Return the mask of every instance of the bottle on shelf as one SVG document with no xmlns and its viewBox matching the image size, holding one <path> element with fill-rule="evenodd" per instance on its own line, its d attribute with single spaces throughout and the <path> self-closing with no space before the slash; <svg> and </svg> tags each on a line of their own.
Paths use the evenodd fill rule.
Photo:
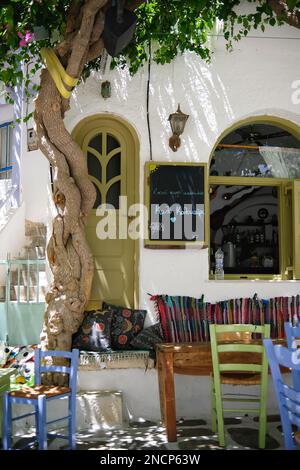
<svg viewBox="0 0 300 470">
<path fill-rule="evenodd" d="M 260 235 L 258 229 L 256 229 L 255 234 L 255 242 L 257 245 L 260 241 Z"/>
<path fill-rule="evenodd" d="M 277 245 L 278 241 L 278 235 L 276 231 L 277 230 L 273 230 L 272 235 L 272 239 L 273 245 Z"/>
<path fill-rule="evenodd" d="M 249 243 L 252 244 L 254 243 L 254 232 L 252 231 L 250 231 Z"/>
<path fill-rule="evenodd" d="M 240 233 L 238 228 L 236 231 L 236 238 L 235 236 L 236 240 L 236 241 L 237 246 L 240 242 Z"/>
<path fill-rule="evenodd" d="M 216 280 L 220 280 L 224 279 L 224 254 L 220 246 L 217 251 L 215 253 L 215 278 Z"/>
<path fill-rule="evenodd" d="M 265 243 L 265 236 L 263 230 L 260 234 L 260 243 L 263 244 Z"/>
</svg>

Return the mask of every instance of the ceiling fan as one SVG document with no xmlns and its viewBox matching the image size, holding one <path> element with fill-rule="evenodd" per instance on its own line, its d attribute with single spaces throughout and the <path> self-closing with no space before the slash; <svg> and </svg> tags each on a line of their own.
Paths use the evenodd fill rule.
<svg viewBox="0 0 300 470">
<path fill-rule="evenodd" d="M 263 135 L 259 132 L 254 130 L 253 126 L 250 127 L 252 128 L 241 128 L 236 130 L 235 133 L 239 134 L 241 136 L 242 140 L 239 141 L 234 143 L 233 145 L 236 145 L 244 143 L 249 143 L 253 145 L 257 145 L 260 146 L 265 145 L 260 140 L 278 138 L 288 136 L 288 133 L 285 131 L 280 131 L 268 134 Z"/>
</svg>

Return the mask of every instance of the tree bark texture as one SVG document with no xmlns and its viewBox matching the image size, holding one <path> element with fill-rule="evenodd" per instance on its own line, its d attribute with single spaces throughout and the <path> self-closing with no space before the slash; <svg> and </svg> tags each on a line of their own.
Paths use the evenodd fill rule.
<svg viewBox="0 0 300 470">
<path fill-rule="evenodd" d="M 296 27 L 296 28 L 300 28 L 300 11 L 298 10 L 294 12 L 290 12 L 287 5 L 286 1 L 282 0 L 268 0 L 269 5 L 278 17 L 282 17 L 283 20 L 290 25 Z"/>
<path fill-rule="evenodd" d="M 85 237 L 85 225 L 95 200 L 95 188 L 89 179 L 86 157 L 66 129 L 64 123 L 64 116 L 69 107 L 69 102 L 60 95 L 52 78 L 47 69 L 43 69 L 41 76 L 41 88 L 35 103 L 35 123 L 40 148 L 52 166 L 53 174 L 53 196 L 57 210 L 57 214 L 53 221 L 53 231 L 47 247 L 47 256 L 53 275 L 53 282 L 46 296 L 46 309 L 41 337 L 41 346 L 43 350 L 71 350 L 72 336 L 78 329 L 83 320 L 85 308 L 89 299 L 94 269 L 93 258 Z M 74 78 L 80 77 L 85 64 L 90 60 L 101 55 L 103 44 L 101 39 L 104 23 L 103 9 L 108 0 L 73 1 L 68 14 L 65 38 L 55 50 L 67 73 Z M 51 375 L 43 377 L 43 383 L 63 383 L 63 379 L 59 379 L 59 374 Z M 63 360 L 57 358 L 52 362 L 63 365 Z"/>
</svg>

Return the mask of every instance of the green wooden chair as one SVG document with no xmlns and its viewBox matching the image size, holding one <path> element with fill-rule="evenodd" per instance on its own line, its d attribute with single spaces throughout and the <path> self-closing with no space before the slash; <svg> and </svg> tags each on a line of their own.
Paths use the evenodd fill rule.
<svg viewBox="0 0 300 470">
<path fill-rule="evenodd" d="M 268 378 L 268 363 L 262 340 L 270 337 L 270 325 L 235 324 L 229 325 L 220 325 L 210 324 L 210 331 L 212 358 L 213 369 L 211 395 L 211 408 L 212 430 L 214 433 L 218 430 L 219 442 L 220 446 L 225 446 L 225 439 L 223 413 L 227 412 L 248 413 L 259 413 L 259 448 L 265 448 L 266 418 L 266 409 Z M 222 394 L 222 384 L 237 385 L 260 385 L 260 392 L 259 396 L 230 394 Z M 248 402 L 259 403 L 259 408 L 242 409 L 240 408 L 223 408 L 223 402 Z M 260 340 L 253 339 L 252 335 L 257 333 L 262 336 Z M 246 340 L 244 336 L 249 335 Z M 223 335 L 223 339 L 219 338 Z"/>
</svg>

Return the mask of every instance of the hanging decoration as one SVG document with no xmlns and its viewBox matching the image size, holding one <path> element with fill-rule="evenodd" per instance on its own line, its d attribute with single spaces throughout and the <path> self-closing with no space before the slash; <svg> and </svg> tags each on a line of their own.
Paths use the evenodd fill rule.
<svg viewBox="0 0 300 470">
<path fill-rule="evenodd" d="M 79 79 L 70 76 L 66 72 L 63 66 L 59 60 L 53 49 L 47 48 L 42 48 L 40 52 L 42 57 L 49 72 L 55 83 L 58 90 L 63 97 L 67 99 L 70 97 L 73 87 L 75 87 Z M 67 89 L 66 85 L 72 88 L 71 90 Z"/>
</svg>

